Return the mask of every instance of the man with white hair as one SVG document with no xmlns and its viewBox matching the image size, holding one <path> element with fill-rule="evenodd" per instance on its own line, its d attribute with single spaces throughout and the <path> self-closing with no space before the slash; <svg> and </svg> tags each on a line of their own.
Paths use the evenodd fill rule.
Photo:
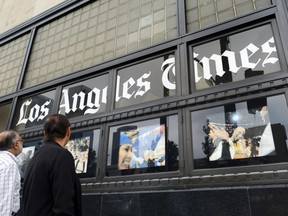
<svg viewBox="0 0 288 216">
<path fill-rule="evenodd" d="M 18 155 L 22 152 L 23 146 L 23 141 L 19 133 L 13 130 L 9 130 L 0 133 L 0 216 L 10 216 L 16 214 L 20 208 L 20 193 L 19 195 L 20 187 L 20 183 L 21 179 L 20 174 L 18 167 L 18 161 L 16 157 Z"/>
</svg>

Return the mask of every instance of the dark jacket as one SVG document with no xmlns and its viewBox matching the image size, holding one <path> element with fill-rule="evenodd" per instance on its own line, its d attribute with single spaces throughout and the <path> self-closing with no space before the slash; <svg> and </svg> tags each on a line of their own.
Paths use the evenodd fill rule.
<svg viewBox="0 0 288 216">
<path fill-rule="evenodd" d="M 81 195 L 81 186 L 78 178 L 76 175 L 74 161 L 70 152 L 55 142 L 51 141 L 46 141 L 36 153 L 29 163 L 24 179 L 23 192 L 23 204 L 24 216 L 82 216 Z"/>
</svg>

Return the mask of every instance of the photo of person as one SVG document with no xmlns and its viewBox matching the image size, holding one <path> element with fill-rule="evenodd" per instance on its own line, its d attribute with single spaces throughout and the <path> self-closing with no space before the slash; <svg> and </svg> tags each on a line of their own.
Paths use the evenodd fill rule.
<svg viewBox="0 0 288 216">
<path fill-rule="evenodd" d="M 275 146 L 270 121 L 268 108 L 266 98 L 262 99 L 256 99 L 242 103 L 231 105 L 224 107 L 224 114 L 220 119 L 218 114 L 212 114 L 206 117 L 206 125 L 203 126 L 203 130 L 206 135 L 202 147 L 205 154 L 206 154 L 210 161 L 222 160 L 239 159 L 255 157 L 260 157 L 270 155 L 275 155 Z"/>
<path fill-rule="evenodd" d="M 161 166 L 165 166 L 165 125 L 151 125 L 125 131 L 121 131 L 119 135 L 120 136 L 119 140 L 118 165 L 119 170 L 129 169 L 142 168 Z"/>
<path fill-rule="evenodd" d="M 35 151 L 35 146 L 31 146 L 29 147 L 23 147 L 22 153 L 21 153 L 17 156 L 19 163 L 19 169 L 21 177 L 22 178 L 24 178 L 26 169 L 30 160 L 33 156 Z"/>
<path fill-rule="evenodd" d="M 90 137 L 84 137 L 80 138 L 70 139 L 66 146 L 66 148 L 70 151 L 73 156 L 75 163 L 75 167 L 76 173 L 85 173 L 87 172 L 88 158 L 90 142 Z"/>
<path fill-rule="evenodd" d="M 133 146 L 132 141 L 126 134 L 122 133 L 121 134 L 120 139 L 120 143 L 118 159 L 118 168 L 119 170 L 128 169 L 130 168 L 130 162 L 132 158 L 133 150 Z"/>
<path fill-rule="evenodd" d="M 238 127 L 234 129 L 232 136 L 230 138 L 228 132 L 222 128 L 220 129 L 216 126 L 212 124 L 209 124 L 210 131 L 209 135 L 214 145 L 217 145 L 217 147 L 213 152 L 209 158 L 210 161 L 219 160 L 222 156 L 222 159 L 237 159 L 246 158 L 250 157 L 251 153 L 247 140 L 244 137 L 246 130 L 246 129 L 242 127 Z M 224 157 L 223 150 L 223 145 L 227 144 L 229 148 L 229 155 L 228 157 Z M 217 138 L 221 142 L 217 144 L 216 143 Z"/>
</svg>

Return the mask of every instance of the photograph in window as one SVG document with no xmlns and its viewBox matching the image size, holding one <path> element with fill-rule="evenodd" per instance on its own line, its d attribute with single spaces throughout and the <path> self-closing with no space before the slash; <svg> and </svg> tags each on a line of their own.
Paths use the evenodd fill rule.
<svg viewBox="0 0 288 216">
<path fill-rule="evenodd" d="M 87 131 L 72 133 L 68 142 L 65 148 L 70 151 L 74 159 L 75 169 L 76 173 L 81 177 L 85 178 L 86 177 L 93 177 L 96 175 L 97 155 L 97 151 L 99 146 L 100 130 L 89 130 L 91 131 Z"/>
<path fill-rule="evenodd" d="M 199 136 L 193 136 L 193 145 L 194 165 L 199 168 L 203 168 L 211 166 L 228 166 L 278 162 L 282 160 L 287 160 L 285 156 L 287 153 L 287 106 L 283 95 L 266 98 L 261 98 L 233 104 L 229 104 L 222 106 L 194 112 L 192 114 L 192 132 Z M 286 113 L 286 115 L 281 115 Z"/>
<path fill-rule="evenodd" d="M 75 167 L 76 173 L 85 173 L 87 172 L 88 158 L 90 142 L 90 137 L 86 136 L 88 137 L 83 137 L 72 139 L 71 138 L 65 147 L 69 150 L 73 157 L 75 162 Z"/>
<path fill-rule="evenodd" d="M 22 178 L 24 178 L 27 167 L 29 163 L 35 152 L 35 146 L 29 146 L 27 147 L 23 147 L 22 152 L 18 155 L 17 156 L 19 169 L 21 177 Z"/>
<path fill-rule="evenodd" d="M 17 156 L 18 162 L 18 166 L 22 181 L 24 179 L 27 167 L 29 163 L 32 158 L 36 153 L 38 151 L 42 144 L 42 140 L 27 141 L 25 140 L 23 144 L 23 148 L 21 153 L 18 155 Z"/>
<path fill-rule="evenodd" d="M 121 131 L 119 141 L 118 168 L 119 170 L 133 168 L 143 168 L 159 166 L 165 166 L 165 125 L 151 125 L 153 126 L 134 129 L 127 131 Z"/>
<path fill-rule="evenodd" d="M 173 116 L 166 121 L 166 117 L 138 122 L 111 128 L 110 133 L 110 138 L 108 160 L 107 175 L 120 175 L 141 173 L 150 172 L 158 172 L 172 170 L 178 168 L 178 132 L 176 131 L 172 132 L 170 127 L 167 127 L 167 122 L 174 122 L 178 119 Z M 167 137 L 167 133 L 171 135 Z M 173 140 L 170 139 L 174 136 Z"/>
</svg>

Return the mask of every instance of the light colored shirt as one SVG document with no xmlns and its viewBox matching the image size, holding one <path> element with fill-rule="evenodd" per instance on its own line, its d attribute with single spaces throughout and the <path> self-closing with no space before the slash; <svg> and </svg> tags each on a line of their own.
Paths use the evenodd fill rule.
<svg viewBox="0 0 288 216">
<path fill-rule="evenodd" d="M 7 151 L 0 151 L 0 215 L 3 216 L 11 216 L 12 212 L 17 212 L 20 208 L 20 192 L 19 194 L 20 189 L 21 179 L 18 166 L 18 159 L 11 153 Z"/>
<path fill-rule="evenodd" d="M 274 150 L 275 152 L 275 146 L 273 136 L 271 125 L 271 123 L 268 123 L 265 128 L 262 134 L 260 141 L 259 148 L 259 152 L 258 156 L 265 156 L 271 154 Z"/>
</svg>

